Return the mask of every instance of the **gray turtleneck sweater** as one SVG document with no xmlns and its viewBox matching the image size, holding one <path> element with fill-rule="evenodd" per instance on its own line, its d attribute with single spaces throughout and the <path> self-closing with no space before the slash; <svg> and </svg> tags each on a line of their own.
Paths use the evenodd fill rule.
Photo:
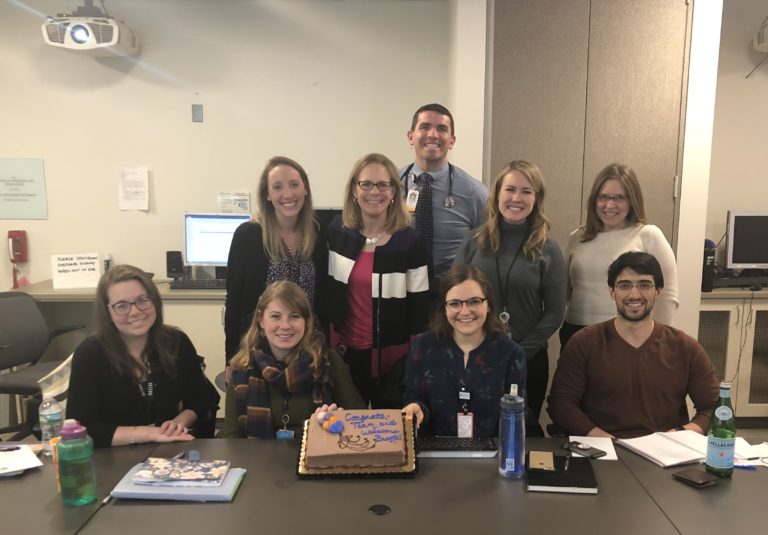
<svg viewBox="0 0 768 535">
<path fill-rule="evenodd" d="M 479 251 L 474 235 L 475 229 L 464 238 L 454 261 L 454 265 L 466 264 L 475 266 L 485 273 L 491 284 L 497 313 L 505 307 L 510 316 L 509 325 L 511 337 L 521 345 L 529 359 L 547 345 L 548 338 L 560 327 L 563 320 L 566 302 L 566 270 L 560 247 L 554 240 L 548 239 L 544 244 L 541 257 L 533 261 L 526 258 L 521 249 L 510 271 L 510 266 L 518 250 L 527 236 L 529 227 L 528 222 L 518 225 L 500 222 L 501 246 L 496 256 L 486 256 Z"/>
</svg>

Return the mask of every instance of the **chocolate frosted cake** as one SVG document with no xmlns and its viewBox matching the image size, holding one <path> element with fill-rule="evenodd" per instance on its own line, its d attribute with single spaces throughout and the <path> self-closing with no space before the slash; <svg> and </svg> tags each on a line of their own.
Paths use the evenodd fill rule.
<svg viewBox="0 0 768 535">
<path fill-rule="evenodd" d="M 305 461 L 307 467 L 313 469 L 340 468 L 393 467 L 403 466 L 406 462 L 405 435 L 402 415 L 400 410 L 389 409 L 375 410 L 339 410 L 319 415 L 313 413 L 307 429 Z"/>
</svg>

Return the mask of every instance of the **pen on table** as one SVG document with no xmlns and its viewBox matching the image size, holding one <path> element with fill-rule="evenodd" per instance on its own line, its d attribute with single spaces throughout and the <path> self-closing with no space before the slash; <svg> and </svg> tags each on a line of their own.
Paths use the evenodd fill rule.
<svg viewBox="0 0 768 535">
<path fill-rule="evenodd" d="M 757 467 L 752 465 L 734 465 L 734 468 L 737 469 L 745 470 L 756 471 L 757 469 Z"/>
<path fill-rule="evenodd" d="M 13 451 L 20 450 L 20 447 L 18 446 L 10 446 L 6 447 L 0 447 L 0 452 L 9 452 Z"/>
<path fill-rule="evenodd" d="M 185 452 L 183 451 L 182 451 L 171 457 L 171 460 L 176 460 L 181 459 L 185 456 Z"/>
<path fill-rule="evenodd" d="M 568 471 L 570 463 L 571 456 L 570 454 L 566 456 L 565 461 L 564 467 L 564 471 Z"/>
<path fill-rule="evenodd" d="M 102 506 L 106 505 L 111 501 L 112 497 L 111 493 L 110 493 L 101 501 Z"/>
</svg>

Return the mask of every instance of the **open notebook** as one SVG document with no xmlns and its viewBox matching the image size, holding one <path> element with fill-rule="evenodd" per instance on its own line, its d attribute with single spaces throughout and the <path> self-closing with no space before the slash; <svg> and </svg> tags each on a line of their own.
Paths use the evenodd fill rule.
<svg viewBox="0 0 768 535">
<path fill-rule="evenodd" d="M 668 467 L 704 461 L 706 456 L 707 437 L 690 430 L 670 432 L 659 432 L 632 439 L 618 439 L 616 443 L 641 455 L 663 467 Z M 749 444 L 741 438 L 737 438 L 735 459 L 747 459 L 742 449 Z"/>
</svg>

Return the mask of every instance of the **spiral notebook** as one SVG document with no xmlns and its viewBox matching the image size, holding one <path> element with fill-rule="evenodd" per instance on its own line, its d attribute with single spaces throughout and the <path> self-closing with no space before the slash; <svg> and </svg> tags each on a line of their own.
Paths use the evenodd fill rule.
<svg viewBox="0 0 768 535">
<path fill-rule="evenodd" d="M 648 435 L 631 439 L 618 439 L 616 443 L 637 453 L 663 467 L 668 467 L 704 461 L 706 456 L 707 437 L 690 430 L 670 432 L 658 432 Z M 746 458 L 739 453 L 739 442 L 736 454 L 736 458 Z"/>
</svg>

